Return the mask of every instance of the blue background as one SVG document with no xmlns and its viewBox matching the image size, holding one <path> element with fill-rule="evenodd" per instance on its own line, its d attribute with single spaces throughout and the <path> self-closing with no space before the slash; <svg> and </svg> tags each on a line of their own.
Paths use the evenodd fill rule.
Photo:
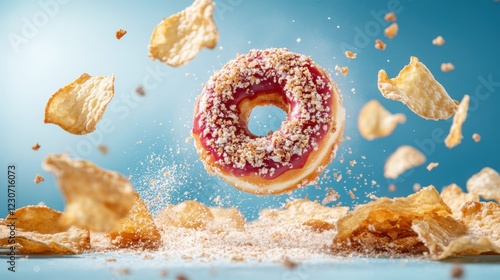
<svg viewBox="0 0 500 280">
<path fill-rule="evenodd" d="M 439 189 L 454 182 L 464 188 L 466 180 L 485 166 L 500 170 L 499 126 L 500 82 L 500 4 L 492 0 L 464 1 L 268 1 L 233 0 L 217 1 L 214 17 L 221 37 L 215 50 L 203 50 L 186 66 L 174 68 L 149 60 L 147 48 L 153 28 L 164 18 L 189 6 L 192 1 L 53 1 L 1 1 L 0 6 L 0 169 L 0 216 L 5 216 L 7 195 L 6 168 L 11 163 L 17 164 L 17 207 L 42 202 L 53 208 L 63 210 L 64 202 L 53 176 L 40 167 L 46 155 L 70 151 L 71 155 L 92 161 L 102 167 L 118 171 L 131 178 L 132 183 L 155 212 L 166 205 L 194 198 L 209 205 L 215 205 L 214 199 L 220 195 L 220 205 L 239 207 L 249 219 L 254 219 L 262 208 L 282 206 L 287 199 L 305 197 L 321 200 L 330 186 L 340 193 L 343 206 L 367 202 L 366 193 L 373 193 L 378 196 L 403 196 L 413 192 L 413 184 L 434 185 Z M 343 142 L 337 157 L 329 166 L 330 173 L 321 176 L 320 189 L 311 186 L 282 196 L 254 196 L 237 190 L 205 171 L 197 155 L 192 141 L 185 141 L 190 135 L 194 102 L 210 75 L 238 53 L 245 53 L 254 48 L 284 47 L 310 56 L 319 64 L 330 71 L 341 88 L 347 113 L 345 136 L 352 138 Z M 452 121 L 428 121 L 417 116 L 401 103 L 384 99 L 377 89 L 377 71 L 383 67 L 394 78 L 413 54 L 425 64 L 453 98 L 459 100 L 467 93 L 471 96 L 469 115 L 463 127 L 463 142 L 453 149 L 446 148 L 442 142 Z M 109 128 L 98 125 L 97 131 L 86 136 L 70 135 L 57 126 L 43 123 L 44 108 L 48 99 L 56 90 L 74 80 L 84 72 L 94 75 L 115 75 L 115 95 L 104 115 Z M 359 109 L 370 99 L 378 99 L 390 112 L 407 114 L 407 122 L 397 127 L 392 136 L 367 142 L 359 134 L 356 126 Z M 419 148 L 427 157 L 427 163 L 404 174 L 397 181 L 383 178 L 383 165 L 388 155 L 403 143 Z M 284 117 L 282 112 L 268 108 L 255 110 L 251 124 L 252 131 L 263 133 L 276 128 Z M 388 10 L 396 11 L 399 34 L 391 40 L 383 36 L 383 29 L 390 24 L 381 19 Z M 439 71 L 442 62 L 452 62 L 457 69 L 447 73 Z M 376 50 L 373 46 L 375 39 L 381 39 L 388 44 L 385 51 Z M 349 74 L 345 77 L 333 70 L 336 64 L 349 67 Z M 447 41 L 442 47 L 434 46 L 431 42 L 439 34 Z M 129 31 L 119 42 L 114 33 L 119 27 Z M 145 86 L 146 97 L 139 97 L 134 91 L 141 83 Z M 344 56 L 345 48 L 355 52 L 359 56 L 352 61 Z M 100 144 L 109 146 L 109 155 L 102 155 L 95 147 Z M 430 172 L 424 167 L 432 160 L 441 164 Z M 36 172 L 47 179 L 36 186 L 33 182 Z M 331 176 L 333 172 L 341 172 L 344 178 L 338 183 Z M 475 143 L 470 136 L 476 131 L 482 136 L 481 142 Z M 37 151 L 32 151 L 31 147 L 37 141 L 43 146 Z M 386 190 L 392 182 L 398 187 L 394 193 Z M 347 193 L 354 188 L 357 199 L 351 199 Z M 494 80 L 494 85 L 485 86 L 484 80 Z M 358 161 L 354 168 L 348 164 L 351 160 Z M 433 134 L 443 135 L 433 140 Z"/>
</svg>

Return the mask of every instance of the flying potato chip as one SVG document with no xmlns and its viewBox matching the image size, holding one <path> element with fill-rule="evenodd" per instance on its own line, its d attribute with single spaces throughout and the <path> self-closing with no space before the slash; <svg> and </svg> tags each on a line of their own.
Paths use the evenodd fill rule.
<svg viewBox="0 0 500 280">
<path fill-rule="evenodd" d="M 462 126 L 465 121 L 467 117 L 467 112 L 469 105 L 469 99 L 470 101 L 469 95 L 465 95 L 462 100 L 459 104 L 454 116 L 452 124 L 450 128 L 450 131 L 444 142 L 447 148 L 452 148 L 461 143 L 462 137 L 463 139 L 462 132 Z"/>
<path fill-rule="evenodd" d="M 151 37 L 149 47 L 149 57 L 152 59 L 157 59 L 173 67 L 184 65 L 194 58 L 199 52 L 204 47 L 212 49 L 216 46 L 218 39 L 218 32 L 212 17 L 214 9 L 214 3 L 210 0 L 195 0 L 193 4 L 182 11 L 165 19 L 156 26 Z"/>
<path fill-rule="evenodd" d="M 161 243 L 161 236 L 154 222 L 154 220 L 146 205 L 137 193 L 134 193 L 134 204 L 125 218 L 120 220 L 115 226 L 113 230 L 108 235 L 111 240 L 111 243 L 120 248 L 140 248 L 155 249 L 159 247 Z"/>
<path fill-rule="evenodd" d="M 281 224 L 296 226 L 309 226 L 313 231 L 322 232 L 322 231 L 335 229 L 334 222 L 348 213 L 350 207 L 327 207 L 320 204 L 319 203 L 304 199 L 300 199 L 287 203 L 287 204 L 284 210 L 272 209 L 266 209 L 261 211 L 259 215 L 259 220 L 257 221 L 274 225 Z"/>
<path fill-rule="evenodd" d="M 72 160 L 65 154 L 48 156 L 45 160 L 43 164 L 44 169 L 54 174 L 67 203 L 64 214 L 61 219 L 64 224 L 71 225 L 99 232 L 108 232 L 112 230 L 121 219 L 127 216 L 135 201 L 134 196 L 135 191 L 127 178 L 116 172 L 105 170 L 98 167 L 92 163 L 84 160 Z"/>
<path fill-rule="evenodd" d="M 13 216 L 8 216 L 6 220 L 0 220 L 0 248 L 15 246 L 17 254 L 25 254 L 29 255 L 34 254 L 52 255 L 57 254 L 77 254 L 90 247 L 90 237 L 88 231 L 74 227 L 69 227 L 58 223 L 63 213 L 44 206 L 26 206 L 16 210 Z M 9 243 L 10 232 L 9 223 L 12 217 L 16 217 L 15 224 L 15 244 Z"/>
<path fill-rule="evenodd" d="M 479 201 L 479 196 L 475 194 L 471 193 L 464 193 L 459 186 L 455 184 L 450 185 L 443 188 L 440 195 L 443 200 L 451 209 L 453 213 L 454 217 L 458 217 L 461 213 L 461 207 L 465 202 L 470 201 Z"/>
<path fill-rule="evenodd" d="M 359 114 L 358 119 L 358 128 L 361 134 L 365 139 L 370 140 L 381 137 L 385 137 L 391 134 L 399 123 L 403 123 L 407 120 L 404 114 L 392 114 L 388 111 L 376 100 L 371 100 L 363 106 Z"/>
<path fill-rule="evenodd" d="M 213 223 L 214 217 L 210 209 L 206 206 L 198 202 L 188 200 L 174 206 L 170 205 L 160 211 L 160 212 L 156 218 L 156 225 L 161 228 L 170 227 L 181 227 L 195 229 L 207 229 L 209 225 Z"/>
<path fill-rule="evenodd" d="M 235 207 L 231 208 L 215 208 L 209 207 L 210 210 L 214 218 L 213 223 L 209 225 L 210 230 L 217 232 L 226 232 L 234 230 L 241 231 L 245 230 L 245 219 L 239 210 Z"/>
<path fill-rule="evenodd" d="M 426 159 L 425 155 L 418 150 L 408 145 L 404 145 L 399 147 L 396 151 L 392 153 L 386 161 L 384 168 L 384 175 L 386 178 L 395 179 L 400 175 L 409 169 L 419 166 L 425 163 Z"/>
<path fill-rule="evenodd" d="M 466 185 L 468 192 L 476 194 L 486 199 L 494 199 L 500 203 L 500 176 L 497 171 L 489 167 L 485 167 L 478 173 L 469 178 Z"/>
<path fill-rule="evenodd" d="M 350 213 L 340 218 L 336 224 L 338 233 L 334 240 L 334 247 L 347 247 L 354 250 L 359 250 L 368 253 L 390 252 L 399 253 L 420 253 L 428 250 L 411 227 L 414 220 L 421 220 L 428 216 L 447 216 L 452 212 L 447 205 L 442 201 L 434 187 L 429 186 L 407 197 L 390 199 L 386 197 L 379 199 L 357 207 Z"/>
<path fill-rule="evenodd" d="M 78 135 L 90 133 L 94 131 L 98 122 L 101 118 L 108 104 L 111 100 L 114 94 L 114 76 L 91 76 L 85 73 L 73 82 L 60 89 L 52 95 L 45 107 L 45 123 L 52 123 L 58 125 L 67 132 Z"/>
<path fill-rule="evenodd" d="M 402 102 L 411 110 L 418 115 L 426 119 L 447 119 L 453 115 L 457 108 L 457 104 L 448 94 L 441 84 L 437 82 L 431 73 L 423 63 L 419 62 L 418 58 L 412 56 L 409 65 L 406 65 L 395 78 L 389 79 L 384 69 L 380 70 L 378 74 L 378 87 L 383 96 L 386 98 Z"/>
</svg>

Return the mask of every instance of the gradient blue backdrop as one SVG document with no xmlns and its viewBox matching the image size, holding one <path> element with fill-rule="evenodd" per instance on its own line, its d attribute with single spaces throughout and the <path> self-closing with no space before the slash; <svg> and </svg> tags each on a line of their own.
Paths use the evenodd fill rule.
<svg viewBox="0 0 500 280">
<path fill-rule="evenodd" d="M 101 166 L 130 176 L 134 186 L 156 211 L 167 204 L 193 199 L 215 206 L 214 198 L 220 196 L 220 206 L 236 205 L 252 220 L 263 207 L 280 207 L 287 199 L 302 197 L 321 200 L 330 186 L 340 192 L 343 205 L 367 202 L 366 194 L 401 196 L 411 193 L 413 184 L 434 185 L 439 189 L 453 182 L 464 188 L 466 180 L 485 166 L 500 170 L 499 126 L 500 82 L 500 4 L 491 0 L 465 1 L 286 1 L 216 0 L 215 20 L 221 36 L 215 50 L 204 50 L 186 66 L 173 68 L 147 58 L 147 48 L 152 30 L 162 19 L 190 5 L 192 1 L 113 1 L 41 0 L 37 1 L 1 1 L 0 6 L 0 170 L 0 216 L 5 216 L 7 196 L 6 168 L 8 164 L 15 163 L 18 170 L 17 207 L 42 202 L 62 211 L 64 202 L 53 176 L 42 169 L 41 163 L 48 154 L 70 151 L 72 155 L 90 160 Z M 329 173 L 321 177 L 320 188 L 310 187 L 280 196 L 256 196 L 240 192 L 205 171 L 191 142 L 185 141 L 190 135 L 194 100 L 210 75 L 238 53 L 244 53 L 253 48 L 283 47 L 311 56 L 315 61 L 330 71 L 342 90 L 347 113 L 345 136 L 351 139 L 342 143 L 338 156 L 329 166 Z M 450 151 L 442 142 L 452 121 L 427 121 L 417 116 L 401 103 L 384 99 L 378 91 L 376 83 L 378 70 L 384 68 L 392 78 L 407 64 L 411 55 L 419 57 L 454 99 L 460 100 L 465 93 L 471 95 L 471 104 L 467 120 L 463 126 L 463 143 Z M 72 81 L 84 72 L 94 75 L 116 75 L 115 95 L 104 115 L 106 126 L 101 122 L 96 132 L 85 136 L 76 136 L 67 133 L 57 126 L 43 124 L 44 104 L 57 89 Z M 356 124 L 359 110 L 369 99 L 378 99 L 389 111 L 405 113 L 408 120 L 389 137 L 369 142 L 360 137 Z M 427 155 L 428 162 L 435 161 L 441 164 L 431 172 L 425 169 L 426 164 L 404 174 L 394 181 L 383 178 L 383 165 L 388 155 L 402 144 L 414 145 Z M 251 130 L 263 133 L 278 126 L 285 114 L 275 110 L 263 109 L 252 115 Z M 400 32 L 393 40 L 383 37 L 383 29 L 389 24 L 380 18 L 389 10 L 396 11 Z M 457 69 L 447 73 L 440 72 L 441 62 L 452 62 Z M 337 65 L 350 67 L 347 77 L 337 75 L 333 69 Z M 388 44 L 385 51 L 375 50 L 373 44 L 378 37 Z M 433 46 L 431 40 L 441 34 L 447 42 L 441 47 Z M 119 27 L 129 31 L 120 41 L 115 39 L 114 33 Z M 145 87 L 146 97 L 138 97 L 133 90 L 141 83 Z M 343 53 L 346 48 L 359 54 L 356 60 L 347 59 Z M 100 144 L 109 146 L 109 155 L 102 155 L 95 147 Z M 341 172 L 344 178 L 338 183 L 331 178 L 332 172 Z M 47 179 L 36 186 L 33 182 L 36 172 Z M 470 137 L 475 131 L 482 136 L 481 142 L 475 143 Z M 398 191 L 390 193 L 386 187 L 395 182 Z M 32 151 L 31 147 L 37 141 L 43 147 L 38 151 Z M 357 199 L 351 199 L 347 193 L 354 188 Z M 357 164 L 351 168 L 350 160 L 356 160 Z M 434 140 L 433 134 L 443 134 Z M 338 161 L 343 155 L 344 163 Z"/>
</svg>

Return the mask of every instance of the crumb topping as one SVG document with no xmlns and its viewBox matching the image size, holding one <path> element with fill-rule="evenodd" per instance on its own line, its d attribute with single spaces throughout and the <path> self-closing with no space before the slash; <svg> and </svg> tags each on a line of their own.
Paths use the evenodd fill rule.
<svg viewBox="0 0 500 280">
<path fill-rule="evenodd" d="M 269 49 L 267 50 L 251 50 L 248 54 L 242 55 L 229 62 L 211 77 L 200 97 L 194 123 L 193 133 L 198 134 L 205 149 L 215 157 L 218 165 L 223 166 L 238 174 L 249 174 L 254 173 L 265 178 L 274 178 L 289 169 L 300 168 L 307 160 L 308 153 L 319 149 L 320 142 L 327 132 L 335 132 L 332 114 L 332 95 L 334 86 L 324 70 L 320 68 L 308 57 L 291 52 L 286 49 Z M 249 132 L 247 126 L 249 112 L 242 112 L 242 101 L 246 99 L 254 100 L 259 94 L 279 93 L 289 114 L 278 130 L 261 137 L 256 136 Z"/>
</svg>

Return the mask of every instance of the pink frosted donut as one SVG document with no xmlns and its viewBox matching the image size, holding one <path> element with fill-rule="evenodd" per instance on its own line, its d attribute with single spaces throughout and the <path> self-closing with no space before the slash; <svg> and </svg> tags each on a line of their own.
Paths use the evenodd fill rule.
<svg viewBox="0 0 500 280">
<path fill-rule="evenodd" d="M 344 127 L 345 113 L 340 92 L 336 84 L 325 70 L 312 61 L 309 57 L 282 49 L 267 49 L 265 50 L 251 50 L 248 54 L 240 55 L 234 60 L 230 61 L 213 75 L 196 101 L 192 133 L 197 150 L 207 170 L 219 176 L 238 189 L 255 194 L 277 194 L 315 183 L 318 176 L 334 156 L 341 141 Z M 248 120 L 252 109 L 256 106 L 274 105 L 288 113 L 279 129 L 265 136 L 256 136 L 248 130 Z"/>
</svg>

